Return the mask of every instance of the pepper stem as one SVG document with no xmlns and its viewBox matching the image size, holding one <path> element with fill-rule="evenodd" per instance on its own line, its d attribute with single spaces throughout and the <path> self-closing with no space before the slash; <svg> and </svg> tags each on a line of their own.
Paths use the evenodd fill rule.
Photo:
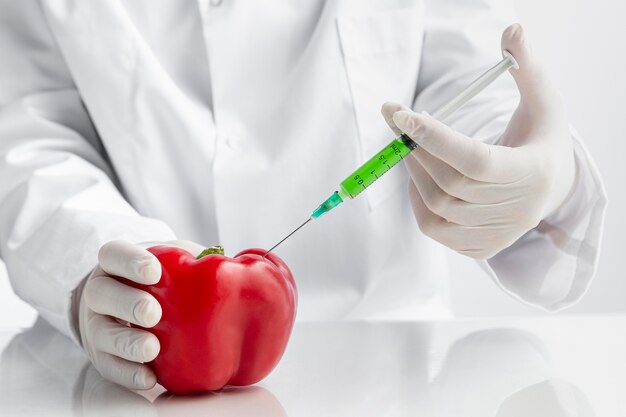
<svg viewBox="0 0 626 417">
<path fill-rule="evenodd" d="M 200 259 L 207 255 L 214 254 L 224 255 L 224 250 L 223 246 L 216 246 L 218 245 L 204 249 L 196 258 L 196 259 Z"/>
</svg>

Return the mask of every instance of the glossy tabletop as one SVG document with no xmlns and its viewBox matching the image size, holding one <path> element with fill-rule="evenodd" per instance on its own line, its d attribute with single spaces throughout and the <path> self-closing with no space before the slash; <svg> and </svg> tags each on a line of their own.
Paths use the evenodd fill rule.
<svg viewBox="0 0 626 417">
<path fill-rule="evenodd" d="M 78 347 L 40 320 L 30 329 L 0 330 L 0 416 L 70 415 L 189 416 L 195 415 L 220 416 L 460 416 L 500 417 L 626 416 L 626 316 L 597 317 L 564 317 L 458 320 L 436 322 L 298 323 L 284 357 L 272 374 L 255 386 L 225 389 L 220 392 L 181 397 L 173 396 L 160 387 L 144 392 L 129 391 L 101 378 Z"/>
</svg>

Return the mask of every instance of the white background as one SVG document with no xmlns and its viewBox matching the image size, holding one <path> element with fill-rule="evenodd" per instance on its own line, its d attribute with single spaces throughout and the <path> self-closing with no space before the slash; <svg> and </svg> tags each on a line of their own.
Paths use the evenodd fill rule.
<svg viewBox="0 0 626 417">
<path fill-rule="evenodd" d="M 564 96 L 568 107 L 571 121 L 585 140 L 605 180 L 610 202 L 606 224 L 602 256 L 596 280 L 583 300 L 577 305 L 561 314 L 626 311 L 626 281 L 622 262 L 623 234 L 625 233 L 626 195 L 624 182 L 626 178 L 626 108 L 626 31 L 622 22 L 626 9 L 621 1 L 614 0 L 515 0 L 520 20 L 525 26 L 535 53 L 540 57 Z M 520 304 L 499 290 L 472 261 L 455 254 L 450 254 L 452 278 L 453 304 L 456 314 L 467 316 L 495 314 L 546 314 Z M 0 326 L 27 326 L 35 319 L 35 312 L 12 293 L 5 271 L 0 264 Z"/>
</svg>

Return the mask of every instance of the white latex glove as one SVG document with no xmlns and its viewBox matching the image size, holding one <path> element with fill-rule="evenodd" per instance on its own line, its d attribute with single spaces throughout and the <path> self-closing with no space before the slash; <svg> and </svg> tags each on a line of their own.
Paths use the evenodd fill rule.
<svg viewBox="0 0 626 417">
<path fill-rule="evenodd" d="M 94 366 L 103 377 L 131 389 L 151 389 L 156 383 L 156 377 L 151 368 L 144 364 L 154 359 L 160 351 L 159 340 L 151 332 L 127 326 L 128 322 L 149 328 L 157 324 L 161 318 L 162 310 L 157 300 L 147 292 L 125 285 L 111 276 L 118 276 L 143 284 L 155 284 L 161 279 L 161 266 L 157 258 L 145 249 L 159 243 L 155 242 L 138 245 L 123 240 L 115 240 L 107 243 L 101 247 L 98 256 L 99 264 L 87 279 L 80 294 L 76 294 L 80 299 L 78 318 L 80 336 L 83 347 Z M 203 246 L 187 241 L 169 241 L 162 244 L 183 248 L 196 256 L 203 250 Z"/>
<path fill-rule="evenodd" d="M 416 113 L 404 106 L 392 103 L 383 104 L 382 112 L 387 122 L 396 134 L 405 133 L 419 145 L 405 161 L 412 180 L 409 184 L 409 194 L 415 216 L 422 232 L 457 252 L 479 259 L 488 259 L 509 246 L 557 209 L 569 195 L 575 181 L 575 162 L 572 143 L 565 112 L 560 96 L 551 86 L 528 50 L 522 27 L 516 24 L 506 29 L 502 37 L 502 49 L 511 52 L 521 67 L 511 71 L 520 92 L 520 103 L 497 145 L 489 145 L 466 136 L 426 115 Z"/>
</svg>

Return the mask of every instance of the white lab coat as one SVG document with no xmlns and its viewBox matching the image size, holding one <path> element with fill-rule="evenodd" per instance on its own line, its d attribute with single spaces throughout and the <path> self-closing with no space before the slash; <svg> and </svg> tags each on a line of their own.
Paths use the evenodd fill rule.
<svg viewBox="0 0 626 417">
<path fill-rule="evenodd" d="M 222 244 L 230 256 L 247 247 L 269 247 L 303 221 L 347 174 L 393 137 L 378 111 L 383 101 L 405 102 L 418 110 L 434 110 L 500 57 L 499 36 L 512 19 L 500 0 L 411 0 L 245 1 L 239 0 L 135 1 L 3 0 L 0 4 L 0 246 L 15 291 L 55 326 L 72 337 L 71 293 L 95 265 L 98 247 L 112 239 L 122 238 L 137 242 L 182 238 L 209 245 Z M 449 316 L 444 248 L 420 233 L 407 200 L 405 167 L 399 167 L 354 200 L 309 225 L 276 250 L 292 269 L 300 291 L 298 319 L 411 319 Z M 583 146 L 576 139 L 577 185 L 562 209 L 484 265 L 504 290 L 527 302 L 552 310 L 574 303 L 585 292 L 595 269 L 606 199 L 598 174 Z M 510 77 L 505 77 L 458 112 L 449 123 L 456 129 L 481 140 L 497 141 L 517 103 L 517 91 Z"/>
</svg>

